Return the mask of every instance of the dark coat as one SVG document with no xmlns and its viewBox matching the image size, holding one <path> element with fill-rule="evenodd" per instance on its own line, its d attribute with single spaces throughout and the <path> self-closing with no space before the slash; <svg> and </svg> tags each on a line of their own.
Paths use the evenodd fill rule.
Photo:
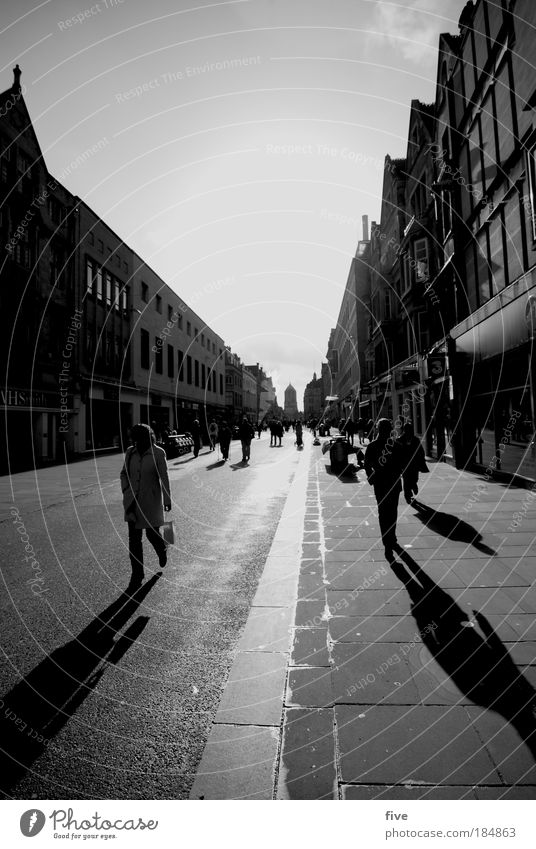
<svg viewBox="0 0 536 849">
<path fill-rule="evenodd" d="M 370 442 L 366 449 L 364 465 L 368 481 L 373 485 L 375 490 L 381 492 L 402 491 L 401 478 L 403 467 L 403 455 L 397 440 L 384 442 L 377 438 Z"/>
</svg>

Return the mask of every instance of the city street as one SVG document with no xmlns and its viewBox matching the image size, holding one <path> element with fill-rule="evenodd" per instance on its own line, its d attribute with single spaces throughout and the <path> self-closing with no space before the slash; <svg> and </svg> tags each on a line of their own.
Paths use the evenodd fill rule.
<svg viewBox="0 0 536 849">
<path fill-rule="evenodd" d="M 17 798 L 187 798 L 228 673 L 236 641 L 244 625 L 290 483 L 300 460 L 291 435 L 283 438 L 283 448 L 269 448 L 269 434 L 252 444 L 251 466 L 241 467 L 240 442 L 232 442 L 230 464 L 223 466 L 219 453 L 204 448 L 196 460 L 191 454 L 169 462 L 177 540 L 163 574 L 151 547 L 144 543 L 147 580 L 131 600 L 124 593 L 130 573 L 119 481 L 121 455 L 117 455 L 0 478 L 2 519 L 0 529 L 4 563 L 2 597 L 2 745 L 19 764 L 4 758 L 1 771 L 4 794 Z M 18 535 L 25 529 L 42 572 L 32 569 Z M 14 502 L 20 519 L 9 513 Z"/>
</svg>

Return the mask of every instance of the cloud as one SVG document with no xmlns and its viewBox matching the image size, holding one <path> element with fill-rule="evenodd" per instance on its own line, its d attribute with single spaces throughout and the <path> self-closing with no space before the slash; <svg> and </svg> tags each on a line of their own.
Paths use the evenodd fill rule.
<svg viewBox="0 0 536 849">
<path fill-rule="evenodd" d="M 458 33 L 457 22 L 465 0 L 393 0 L 376 0 L 374 27 L 380 33 L 379 37 L 400 51 L 406 60 L 418 63 L 435 61 L 437 54 L 438 35 L 442 32 Z"/>
</svg>

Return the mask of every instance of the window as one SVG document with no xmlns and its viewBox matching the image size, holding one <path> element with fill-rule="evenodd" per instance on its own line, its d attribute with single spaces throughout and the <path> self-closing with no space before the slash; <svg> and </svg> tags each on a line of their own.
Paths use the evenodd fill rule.
<svg viewBox="0 0 536 849">
<path fill-rule="evenodd" d="M 199 332 L 197 327 L 195 327 L 194 330 L 194 337 L 197 341 L 198 337 L 198 334 Z"/>
<path fill-rule="evenodd" d="M 163 374 L 163 349 L 159 342 L 160 342 L 159 337 L 155 337 L 154 342 L 154 347 L 156 348 L 155 357 L 155 371 L 159 374 Z"/>
<path fill-rule="evenodd" d="M 196 360 L 194 360 L 194 384 L 197 388 L 199 385 L 199 362 Z"/>
<path fill-rule="evenodd" d="M 103 298 L 103 274 L 102 269 L 98 266 L 96 275 L 97 279 L 97 300 L 102 302 Z"/>
<path fill-rule="evenodd" d="M 128 265 L 126 261 L 123 261 L 123 272 L 126 274 L 128 274 Z"/>
<path fill-rule="evenodd" d="M 391 319 L 391 310 L 390 293 L 387 288 L 384 293 L 384 319 L 389 320 Z"/>
<path fill-rule="evenodd" d="M 173 378 L 174 376 L 174 348 L 168 344 L 167 349 L 167 359 L 168 377 Z"/>
<path fill-rule="evenodd" d="M 112 278 L 109 272 L 105 272 L 106 284 L 106 302 L 107 306 L 111 306 L 112 300 Z"/>
<path fill-rule="evenodd" d="M 149 369 L 150 365 L 150 358 L 149 349 L 150 347 L 149 332 L 143 329 L 140 329 L 140 363 L 141 367 L 145 369 Z"/>
<path fill-rule="evenodd" d="M 95 241 L 93 232 L 91 231 L 89 231 L 88 236 L 89 245 L 94 246 Z"/>
<path fill-rule="evenodd" d="M 93 264 L 90 260 L 86 260 L 86 290 L 88 295 L 93 295 L 94 280 L 93 279 Z"/>
<path fill-rule="evenodd" d="M 121 296 L 121 303 L 122 309 L 124 313 L 127 313 L 128 309 L 128 287 L 125 286 L 122 291 Z"/>
<path fill-rule="evenodd" d="M 219 379 L 219 389 L 220 395 L 224 396 L 223 377 L 223 376 L 220 372 Z"/>
<path fill-rule="evenodd" d="M 156 295 L 155 300 L 155 307 L 157 312 L 161 314 L 162 312 L 162 299 L 160 295 Z"/>
<path fill-rule="evenodd" d="M 191 336 L 191 324 L 188 320 L 187 322 L 187 335 L 190 336 Z"/>
<path fill-rule="evenodd" d="M 148 285 L 144 282 L 142 280 L 141 285 L 141 300 L 145 303 L 149 302 L 148 301 Z"/>
<path fill-rule="evenodd" d="M 184 371 L 183 367 L 184 357 L 183 351 L 179 350 L 177 352 L 177 365 L 178 379 L 182 382 L 184 379 Z"/>
<path fill-rule="evenodd" d="M 205 364 L 201 364 L 201 387 L 206 390 L 206 369 Z"/>
<path fill-rule="evenodd" d="M 415 271 L 416 281 L 419 282 L 423 282 L 429 278 L 429 267 L 428 244 L 427 239 L 417 239 L 414 244 L 414 257 L 416 265 Z"/>
<path fill-rule="evenodd" d="M 214 342 L 212 344 L 212 351 L 215 356 L 216 353 L 216 346 Z"/>
<path fill-rule="evenodd" d="M 104 248 L 103 240 L 99 239 L 97 241 L 97 248 L 99 253 L 103 254 Z"/>
<path fill-rule="evenodd" d="M 116 312 L 120 312 L 120 284 L 118 280 L 114 280 L 114 307 Z"/>
<path fill-rule="evenodd" d="M 205 337 L 203 333 L 201 335 L 201 344 L 204 348 L 205 344 Z"/>
<path fill-rule="evenodd" d="M 171 306 L 169 304 L 167 307 L 167 312 L 168 320 L 170 323 L 173 319 L 173 310 Z"/>
<path fill-rule="evenodd" d="M 178 325 L 179 329 L 183 330 L 183 320 L 182 315 L 179 314 L 178 317 Z"/>
<path fill-rule="evenodd" d="M 187 382 L 190 386 L 192 383 L 192 357 L 188 354 L 186 358 L 187 364 Z"/>
</svg>

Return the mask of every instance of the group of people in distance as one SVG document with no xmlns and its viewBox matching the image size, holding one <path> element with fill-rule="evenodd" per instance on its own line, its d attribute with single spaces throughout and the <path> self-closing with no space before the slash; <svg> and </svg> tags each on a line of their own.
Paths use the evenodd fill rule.
<svg viewBox="0 0 536 849">
<path fill-rule="evenodd" d="M 166 543 L 159 530 L 164 524 L 164 513 L 171 510 L 172 504 L 165 450 L 156 444 L 154 431 L 148 424 L 138 424 L 131 430 L 132 444 L 127 450 L 120 477 L 123 496 L 124 517 L 128 525 L 129 554 L 132 567 L 131 586 L 139 586 L 144 578 L 142 538 L 143 530 L 157 554 L 162 569 L 167 561 Z M 411 422 L 404 423 L 401 436 L 397 436 L 389 419 L 383 418 L 377 422 L 377 436 L 366 446 L 364 466 L 369 484 L 373 486 L 378 508 L 379 525 L 386 556 L 389 560 L 395 551 L 400 551 L 396 535 L 399 496 L 403 489 L 407 503 L 412 503 L 418 493 L 419 473 L 428 471 L 421 442 L 414 434 Z M 217 422 L 213 419 L 207 427 L 212 451 L 218 443 L 225 462 L 229 456 L 229 448 L 233 434 L 226 421 Z M 238 434 L 242 449 L 242 464 L 250 463 L 251 443 L 255 436 L 255 428 L 245 415 L 240 422 Z M 201 429 L 197 418 L 191 431 L 194 442 L 194 457 L 198 456 L 201 440 Z M 271 446 L 278 437 L 281 445 L 283 426 L 276 431 L 270 422 Z M 303 425 L 295 421 L 296 444 L 301 448 Z"/>
</svg>

